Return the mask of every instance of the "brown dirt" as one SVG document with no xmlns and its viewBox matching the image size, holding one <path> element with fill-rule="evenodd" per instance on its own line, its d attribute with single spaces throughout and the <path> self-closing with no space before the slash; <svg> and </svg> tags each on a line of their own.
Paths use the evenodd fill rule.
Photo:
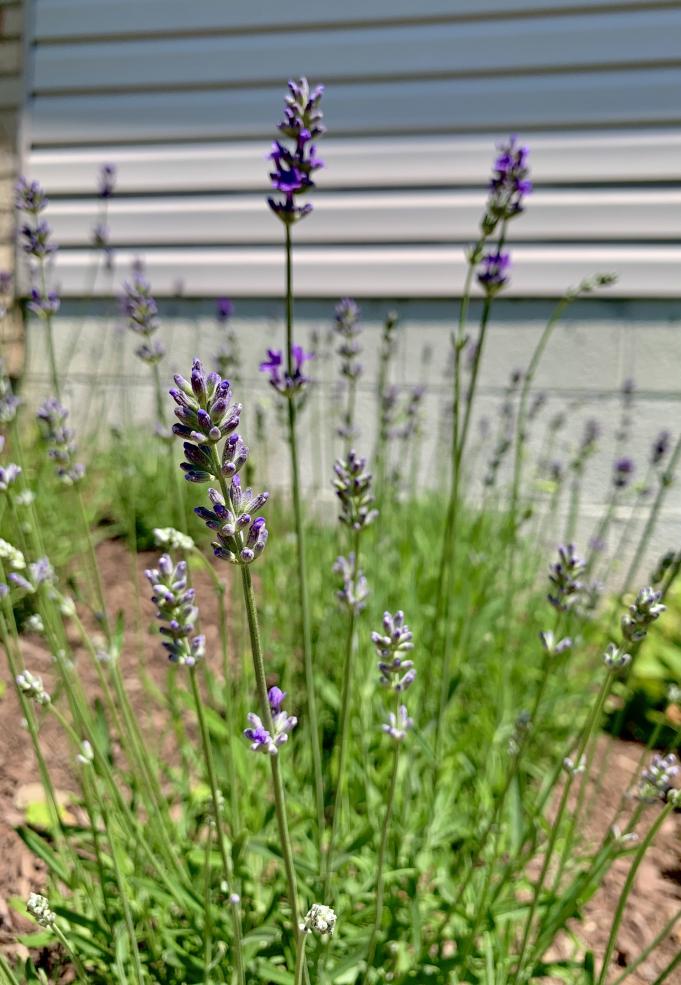
<svg viewBox="0 0 681 985">
<path fill-rule="evenodd" d="M 44 866 L 31 855 L 15 832 L 16 825 L 25 821 L 25 804 L 37 799 L 38 777 L 28 733 L 21 725 L 21 711 L 12 686 L 8 686 L 0 702 L 0 947 L 7 953 L 22 953 L 22 946 L 16 943 L 16 935 L 36 928 L 19 917 L 9 902 L 14 896 L 24 900 L 30 891 L 40 891 L 45 879 Z M 613 965 L 611 981 L 640 953 L 673 914 L 681 908 L 681 813 L 670 817 L 641 865 L 620 932 Z M 590 804 L 587 839 L 599 839 L 608 828 L 615 808 L 635 771 L 641 754 L 639 746 L 602 737 L 599 757 L 609 745 L 608 765 L 598 790 L 592 783 L 587 800 Z M 610 870 L 601 889 L 585 909 L 583 921 L 572 928 L 577 944 L 566 936 L 555 950 L 566 957 L 577 946 L 580 951 L 587 945 L 599 959 L 606 944 L 616 903 L 631 862 L 621 858 Z M 150 644 L 145 628 L 153 623 L 153 611 L 144 586 L 140 594 L 143 635 L 132 636 L 121 664 L 133 705 L 139 711 L 142 727 L 157 732 L 160 722 L 148 718 L 148 706 L 138 673 L 139 643 L 150 674 L 160 683 L 167 667 L 157 642 Z M 131 608 L 130 557 L 120 543 L 104 542 L 97 551 L 112 611 Z M 48 715 L 41 726 L 42 744 L 55 786 L 67 796 L 73 786 L 71 758 L 56 722 Z M 681 920 L 670 936 L 627 980 L 632 985 L 649 985 L 681 947 Z M 217 609 L 209 578 L 200 570 L 192 575 L 202 599 L 202 630 L 206 633 L 208 650 L 217 646 Z M 22 639 L 26 666 L 43 677 L 48 688 L 52 678 L 49 655 L 39 637 L 29 636 Z M 77 659 L 82 662 L 84 684 L 89 693 L 97 693 L 96 677 L 74 635 L 72 641 Z M 650 807 L 639 824 L 638 831 L 644 833 L 657 807 Z M 157 558 L 156 554 L 138 558 L 139 573 Z M 669 985 L 681 985 L 681 971 L 668 979 Z M 8 681 L 6 665 L 0 677 Z"/>
</svg>

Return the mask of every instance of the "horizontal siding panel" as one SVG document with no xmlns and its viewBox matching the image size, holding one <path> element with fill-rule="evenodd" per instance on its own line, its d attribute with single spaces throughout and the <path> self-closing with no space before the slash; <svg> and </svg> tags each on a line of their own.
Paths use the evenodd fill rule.
<svg viewBox="0 0 681 985">
<path fill-rule="evenodd" d="M 257 142 L 236 144 L 202 144 L 166 146 L 106 147 L 94 149 L 34 149 L 30 157 L 30 172 L 53 194 L 83 194 L 95 188 L 97 171 L 103 162 L 112 162 L 118 167 L 117 190 L 121 193 L 143 193 L 262 190 L 266 183 L 265 143 Z M 326 167 L 317 180 L 321 188 L 454 186 L 483 184 L 489 176 L 497 135 L 482 137 L 434 137 L 351 140 L 323 139 L 322 152 Z M 665 130 L 657 131 L 560 134 L 532 134 L 529 139 L 533 176 L 536 183 L 647 182 L 681 180 L 681 133 Z"/>
<path fill-rule="evenodd" d="M 384 132 L 513 129 L 580 126 L 675 123 L 681 119 L 681 69 L 631 70 L 624 72 L 581 73 L 541 77 L 522 76 L 499 79 L 413 81 L 367 85 L 346 82 L 330 88 L 324 103 L 329 126 L 335 134 Z M 36 97 L 32 109 L 32 139 L 35 144 L 104 143 L 124 141 L 253 137 L 272 133 L 281 102 L 281 86 L 271 88 L 234 90 L 50 97 Z"/>
<path fill-rule="evenodd" d="M 405 247 L 298 248 L 294 263 L 294 290 L 299 297 L 337 297 L 340 293 L 373 298 L 412 298 L 446 297 L 459 292 L 463 283 L 465 260 L 462 248 L 444 247 L 410 248 Z M 584 277 L 596 272 L 616 272 L 621 280 L 606 292 L 608 297 L 681 297 L 681 247 L 652 247 L 582 246 L 520 247 L 514 249 L 514 269 L 508 295 L 515 297 L 557 297 Z M 158 296 L 183 292 L 189 296 L 279 297 L 284 291 L 284 250 L 271 248 L 169 250 L 158 248 L 144 252 L 146 271 Z M 85 285 L 91 282 L 92 251 L 74 250 L 60 253 L 54 277 L 65 295 L 82 296 Z M 117 253 L 114 282 L 123 281 L 138 253 Z M 107 294 L 101 278 L 94 291 Z"/>
<path fill-rule="evenodd" d="M 200 0 L 191 4 L 183 0 L 118 0 L 114 3 L 103 0 L 37 0 L 36 36 L 40 41 L 69 37 L 152 35 L 206 31 L 235 31 L 341 25 L 349 23 L 364 23 L 483 17 L 564 11 L 587 6 L 586 0 L 460 0 L 391 0 L 347 0 L 339 5 L 311 0 L 290 0 L 276 6 L 268 0 L 252 0 L 248 3 L 227 3 L 223 0 Z M 596 11 L 617 7 L 647 8 L 650 3 L 615 0 L 588 0 L 588 9 Z"/>
<path fill-rule="evenodd" d="M 310 77 L 336 81 L 345 79 L 423 76 L 556 69 L 677 61 L 680 55 L 681 9 L 644 13 L 618 13 L 586 18 L 582 15 L 566 17 L 437 25 L 420 25 L 299 33 L 283 45 L 279 33 L 248 36 L 185 38 L 162 41 L 147 40 L 44 46 L 36 50 L 34 89 L 38 94 L 61 90 L 133 89 L 250 83 L 274 82 L 304 73 Z"/>
<path fill-rule="evenodd" d="M 296 241 L 303 243 L 464 242 L 475 237 L 487 197 L 481 192 L 371 193 L 326 194 L 318 196 L 314 213 L 294 231 Z M 531 199 L 526 214 L 509 228 L 512 240 L 681 240 L 681 190 L 666 189 L 657 191 L 538 191 Z M 113 200 L 107 216 L 113 243 L 132 245 L 175 245 L 180 237 L 183 244 L 275 244 L 281 241 L 281 225 L 268 209 L 263 196 L 238 197 L 203 196 L 199 197 Z M 61 201 L 51 204 L 48 214 L 57 242 L 70 246 L 88 245 L 93 227 L 99 218 L 99 203 Z"/>
</svg>

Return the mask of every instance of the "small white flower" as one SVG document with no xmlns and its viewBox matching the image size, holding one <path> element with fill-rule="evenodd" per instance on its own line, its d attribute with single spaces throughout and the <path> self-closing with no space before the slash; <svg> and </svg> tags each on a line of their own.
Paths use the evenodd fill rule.
<svg viewBox="0 0 681 985">
<path fill-rule="evenodd" d="M 81 751 L 76 758 L 79 763 L 83 765 L 90 765 L 94 760 L 94 751 L 89 741 L 84 739 L 81 745 Z"/>
<path fill-rule="evenodd" d="M 12 545 L 6 541 L 0 538 L 0 560 L 7 561 L 11 568 L 18 570 L 26 568 L 26 562 L 22 553 Z"/>
<path fill-rule="evenodd" d="M 31 632 L 42 635 L 45 631 L 44 623 L 40 615 L 35 613 L 28 617 L 25 623 L 25 627 Z"/>
<path fill-rule="evenodd" d="M 581 756 L 577 764 L 569 757 L 565 757 L 563 760 L 563 766 L 566 772 L 571 775 L 574 776 L 578 775 L 584 772 L 586 768 L 586 761 L 585 756 Z"/>
<path fill-rule="evenodd" d="M 156 544 L 172 550 L 191 551 L 195 546 L 192 538 L 174 528 L 170 527 L 168 528 L 154 528 L 153 533 Z"/>
<path fill-rule="evenodd" d="M 335 911 L 326 905 L 314 903 L 311 907 L 306 916 L 304 921 L 300 924 L 300 928 L 303 933 L 307 933 L 316 932 L 323 936 L 333 934 L 335 928 L 337 917 Z"/>
<path fill-rule="evenodd" d="M 32 699 L 41 705 L 48 705 L 51 700 L 49 693 L 45 690 L 42 679 L 39 676 L 31 674 L 29 670 L 25 670 L 16 676 L 16 683 L 19 688 L 27 697 Z"/>
<path fill-rule="evenodd" d="M 28 896 L 27 905 L 27 909 L 39 925 L 46 928 L 50 928 L 55 922 L 56 917 L 54 912 L 50 909 L 48 899 L 40 894 L 32 893 Z"/>
<path fill-rule="evenodd" d="M 19 493 L 15 497 L 15 503 L 20 506 L 29 506 L 34 502 L 35 498 L 35 494 L 30 490 L 26 489 Z"/>
<path fill-rule="evenodd" d="M 618 825 L 614 824 L 610 830 L 613 839 L 619 844 L 625 845 L 626 844 L 635 843 L 639 841 L 639 835 L 635 832 L 623 832 Z"/>
</svg>

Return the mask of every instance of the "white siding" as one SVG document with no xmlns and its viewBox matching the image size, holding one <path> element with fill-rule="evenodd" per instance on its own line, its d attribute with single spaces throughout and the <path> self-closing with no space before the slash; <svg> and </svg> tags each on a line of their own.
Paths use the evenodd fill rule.
<svg viewBox="0 0 681 985">
<path fill-rule="evenodd" d="M 34 57 L 30 81 L 28 169 L 44 183 L 51 197 L 51 220 L 62 245 L 56 275 L 66 293 L 78 296 L 89 282 L 88 246 L 98 207 L 93 194 L 97 167 L 106 160 L 119 165 L 119 193 L 111 205 L 110 222 L 120 278 L 135 255 L 144 255 L 157 292 L 194 295 L 273 296 L 282 291 L 281 229 L 264 204 L 267 182 L 266 155 L 279 115 L 287 77 L 304 73 L 327 84 L 324 106 L 330 135 L 320 145 L 327 167 L 319 174 L 315 213 L 298 228 L 297 292 L 304 296 L 444 297 L 461 290 L 464 247 L 475 233 L 496 138 L 515 131 L 531 144 L 536 193 L 510 233 L 515 242 L 512 296 L 553 296 L 596 268 L 621 275 L 613 294 L 623 297 L 681 297 L 681 9 L 678 3 L 536 0 L 352 0 L 340 4 L 307 0 L 238 4 L 200 0 L 33 0 Z M 111 290 L 104 278 L 95 290 Z"/>
</svg>

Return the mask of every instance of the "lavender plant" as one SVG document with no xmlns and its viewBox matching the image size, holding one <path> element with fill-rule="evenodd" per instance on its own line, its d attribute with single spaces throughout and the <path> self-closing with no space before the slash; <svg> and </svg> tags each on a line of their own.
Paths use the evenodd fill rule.
<svg viewBox="0 0 681 985">
<path fill-rule="evenodd" d="M 464 495 L 463 476 L 472 476 L 471 424 L 490 307 L 510 276 L 506 232 L 528 194 L 527 152 L 512 139 L 498 155 L 478 244 L 469 257 L 467 298 L 477 273 L 484 317 L 472 352 L 465 340 L 465 311 L 455 343 L 449 490 L 394 501 L 376 539 L 376 490 L 365 460 L 350 449 L 333 470 L 342 534 L 342 557 L 326 523 L 302 525 L 303 494 L 295 480 L 296 558 L 292 553 L 286 504 L 248 486 L 249 450 L 240 432 L 242 411 L 223 372 L 207 372 L 199 360 L 171 388 L 188 492 L 204 497 L 186 529 L 165 526 L 177 492 L 164 473 L 146 466 L 153 422 L 135 419 L 137 442 L 122 428 L 114 448 L 96 455 L 78 450 L 63 406 L 52 398 L 39 411 L 49 450 L 22 441 L 20 405 L 0 376 L 0 641 L 45 792 L 44 826 L 21 824 L 19 833 L 47 870 L 21 912 L 38 926 L 23 938 L 31 957 L 0 961 L 0 979 L 14 985 L 51 980 L 171 985 L 205 982 L 468 982 L 519 985 L 558 977 L 570 985 L 622 982 L 671 935 L 679 914 L 666 914 L 625 969 L 615 966 L 618 940 L 642 861 L 679 806 L 676 748 L 651 745 L 610 805 L 606 832 L 595 837 L 587 822 L 602 755 L 604 719 L 628 692 L 630 674 L 664 616 L 681 562 L 675 551 L 611 624 L 587 611 L 590 568 L 568 538 L 544 578 L 538 538 L 526 543 L 527 429 L 535 411 L 530 389 L 541 353 L 512 379 L 503 431 L 518 466 L 507 489 L 500 468 L 482 506 Z M 293 85 L 280 140 L 275 146 L 273 211 L 286 226 L 289 278 L 287 353 L 271 350 L 262 367 L 284 402 L 295 445 L 296 411 L 307 388 L 307 353 L 292 340 L 290 230 L 306 213 L 319 126 L 319 93 Z M 136 544 L 138 520 L 165 553 L 143 560 L 152 600 L 135 598 L 137 558 L 115 568 L 98 609 L 118 614 L 102 635 L 79 590 L 85 557 L 94 555 L 89 521 L 105 496 L 109 529 Z M 602 949 L 593 956 L 579 936 L 590 900 L 615 862 L 628 866 Z M 580 477 L 598 439 L 590 425 L 567 470 L 555 467 L 557 426 L 550 425 L 541 454 L 557 487 Z M 147 284 L 134 278 L 128 307 L 153 366 L 157 312 Z M 419 443 L 420 391 L 412 391 L 405 406 L 395 394 L 389 427 L 403 446 Z M 65 816 L 53 775 L 50 723 L 73 769 L 73 798 Z M 667 490 L 676 464 L 668 436 L 654 442 L 647 477 Z M 314 661 L 305 659 L 307 702 L 290 667 L 308 621 L 318 632 Z M 73 535 L 71 510 L 54 507 L 58 488 L 62 497 L 86 497 L 89 546 Z M 624 496 L 633 474 L 624 448 L 612 468 L 612 495 Z M 385 328 L 382 400 L 388 399 L 395 322 Z M 167 662 L 143 640 L 153 610 Z M 414 687 L 413 638 L 431 640 L 419 660 L 419 675 L 430 687 Z M 656 985 L 672 980 L 679 961 L 662 957 Z M 426 482 L 415 456 L 404 467 L 420 492 Z M 300 620 L 291 597 L 292 566 L 304 605 Z M 377 625 L 382 627 L 365 639 L 358 631 L 363 611 Z M 134 506 L 110 490 L 138 483 Z M 465 345 L 471 353 L 468 389 L 462 383 Z M 211 533 L 213 558 L 202 552 L 206 526 Z M 169 671 L 165 691 L 156 676 L 165 663 Z M 243 595 L 243 607 L 227 592 L 234 583 Z M 386 432 L 376 450 L 388 464 Z M 243 615 L 249 646 L 240 644 Z"/>
</svg>

